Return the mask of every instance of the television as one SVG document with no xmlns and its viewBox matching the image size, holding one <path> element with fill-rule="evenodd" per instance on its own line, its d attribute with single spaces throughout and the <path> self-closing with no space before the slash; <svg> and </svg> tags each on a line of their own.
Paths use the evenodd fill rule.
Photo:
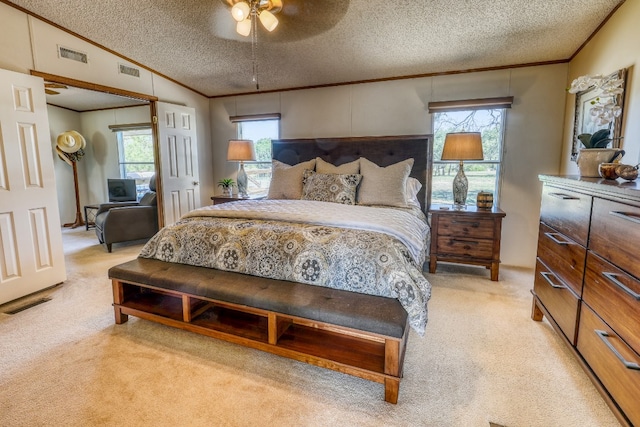
<svg viewBox="0 0 640 427">
<path fill-rule="evenodd" d="M 134 179 L 108 179 L 108 192 L 109 202 L 120 202 L 137 201 L 137 196 L 136 183 Z"/>
</svg>

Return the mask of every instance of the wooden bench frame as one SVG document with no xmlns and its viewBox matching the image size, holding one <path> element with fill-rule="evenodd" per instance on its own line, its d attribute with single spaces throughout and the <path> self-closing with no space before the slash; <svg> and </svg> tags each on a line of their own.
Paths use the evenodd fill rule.
<svg viewBox="0 0 640 427">
<path fill-rule="evenodd" d="M 410 325 L 405 325 L 403 337 L 397 338 L 312 320 L 267 310 L 221 301 L 173 290 L 112 278 L 115 318 L 115 324 L 126 323 L 129 315 L 212 337 L 347 374 L 384 384 L 386 402 L 397 403 L 405 352 Z"/>
</svg>

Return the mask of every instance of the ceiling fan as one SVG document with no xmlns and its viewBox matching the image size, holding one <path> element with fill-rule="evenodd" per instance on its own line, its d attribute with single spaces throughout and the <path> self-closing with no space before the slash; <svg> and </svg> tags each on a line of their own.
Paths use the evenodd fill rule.
<svg viewBox="0 0 640 427">
<path fill-rule="evenodd" d="M 56 83 L 45 82 L 45 93 L 48 95 L 57 95 L 61 93 L 59 92 L 52 89 L 68 89 L 68 87 L 67 86 L 62 84 Z"/>
</svg>

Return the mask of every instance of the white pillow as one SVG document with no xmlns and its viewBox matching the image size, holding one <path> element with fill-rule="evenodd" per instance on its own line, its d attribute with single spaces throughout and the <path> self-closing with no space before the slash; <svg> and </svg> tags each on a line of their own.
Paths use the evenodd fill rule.
<svg viewBox="0 0 640 427">
<path fill-rule="evenodd" d="M 406 187 L 408 178 L 414 162 L 413 157 L 386 167 L 381 167 L 365 158 L 360 158 L 360 173 L 363 177 L 358 192 L 358 204 L 367 205 L 382 205 L 402 207 L 407 207 Z"/>
<path fill-rule="evenodd" d="M 409 206 L 416 206 L 421 209 L 421 206 L 418 197 L 418 193 L 422 187 L 420 181 L 412 177 L 408 177 L 405 192 L 406 199 Z"/>
<path fill-rule="evenodd" d="M 314 159 L 291 166 L 276 160 L 272 160 L 272 178 L 267 197 L 267 199 L 300 199 L 302 195 L 303 183 L 303 174 L 306 169 L 313 170 L 315 165 L 315 159 Z"/>
<path fill-rule="evenodd" d="M 354 161 L 337 166 L 334 165 L 325 161 L 322 158 L 318 157 L 316 159 L 316 172 L 323 174 L 358 174 L 360 167 L 359 158 Z"/>
</svg>

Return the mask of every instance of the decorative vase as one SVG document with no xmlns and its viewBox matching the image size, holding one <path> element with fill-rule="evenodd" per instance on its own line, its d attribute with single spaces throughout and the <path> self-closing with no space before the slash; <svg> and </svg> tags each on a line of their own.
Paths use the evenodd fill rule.
<svg viewBox="0 0 640 427">
<path fill-rule="evenodd" d="M 226 189 L 225 187 L 225 192 L 227 196 L 232 197 L 233 193 L 233 188 L 231 187 L 227 187 Z"/>
<path fill-rule="evenodd" d="M 598 178 L 600 177 L 599 170 L 599 165 L 602 163 L 611 163 L 621 158 L 625 154 L 624 150 L 609 148 L 591 148 L 589 149 L 582 149 L 580 150 L 576 161 L 580 172 L 580 177 L 591 177 Z"/>
</svg>

